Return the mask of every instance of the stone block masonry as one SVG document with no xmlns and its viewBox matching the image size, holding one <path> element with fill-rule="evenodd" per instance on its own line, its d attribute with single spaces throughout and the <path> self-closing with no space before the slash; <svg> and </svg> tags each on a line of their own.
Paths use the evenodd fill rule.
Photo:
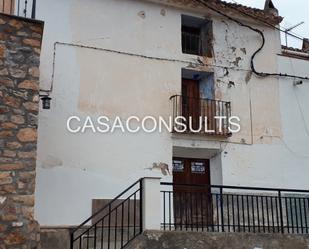
<svg viewBox="0 0 309 249">
<path fill-rule="evenodd" d="M 174 232 L 156 231 L 147 231 L 139 236 L 125 247 L 127 249 L 180 249 L 253 249 L 305 249 L 309 248 L 309 235 L 303 235 L 282 234 L 244 233 L 216 233 L 181 231 Z M 53 235 L 50 231 L 49 236 Z"/>
<path fill-rule="evenodd" d="M 37 142 L 37 134 L 39 103 L 39 74 L 40 52 L 43 29 L 43 22 L 2 14 L 0 14 L 0 249 L 11 249 L 9 248 L 29 249 L 40 248 L 39 243 L 39 225 L 33 218 L 35 197 L 34 196 Z"/>
</svg>

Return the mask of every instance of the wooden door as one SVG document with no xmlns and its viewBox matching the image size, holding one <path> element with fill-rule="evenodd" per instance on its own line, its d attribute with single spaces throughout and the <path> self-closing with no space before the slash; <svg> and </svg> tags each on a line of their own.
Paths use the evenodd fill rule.
<svg viewBox="0 0 309 249">
<path fill-rule="evenodd" d="M 212 225 L 211 192 L 210 187 L 204 186 L 205 187 L 189 186 L 186 185 L 210 185 L 210 173 L 209 160 L 207 159 L 173 158 L 173 181 L 174 185 L 173 189 L 174 195 L 174 213 L 175 227 L 179 229 L 190 228 L 194 228 L 194 229 Z"/>
<path fill-rule="evenodd" d="M 7 14 L 14 14 L 15 8 L 15 0 L 3 0 L 1 1 L 0 2 L 0 12 Z"/>
<path fill-rule="evenodd" d="M 199 128 L 200 106 L 200 96 L 199 85 L 199 81 L 195 80 L 187 79 L 182 79 L 182 116 L 186 118 L 186 124 L 188 128 L 189 123 L 189 119 L 191 116 L 192 120 L 192 127 L 193 129 L 197 129 Z"/>
</svg>

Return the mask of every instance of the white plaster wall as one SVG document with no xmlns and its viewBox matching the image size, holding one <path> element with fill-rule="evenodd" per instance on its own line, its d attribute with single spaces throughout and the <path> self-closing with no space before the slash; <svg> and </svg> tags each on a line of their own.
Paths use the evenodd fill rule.
<svg viewBox="0 0 309 249">
<path fill-rule="evenodd" d="M 172 145 L 168 134 L 119 134 L 70 134 L 66 129 L 66 121 L 69 116 L 76 115 L 84 117 L 102 115 L 126 117 L 132 114 L 142 117 L 146 114 L 168 116 L 170 108 L 169 97 L 178 91 L 176 82 L 181 79 L 181 67 L 177 67 L 173 64 L 127 56 L 63 46 L 58 46 L 56 56 L 52 107 L 50 111 L 41 110 L 40 117 L 38 160 L 38 173 L 36 197 L 36 216 L 42 225 L 66 225 L 77 224 L 91 214 L 91 198 L 112 198 L 134 181 L 143 176 L 161 176 L 161 171 L 150 170 L 153 162 L 164 162 L 171 165 Z M 39 5 L 38 13 L 46 21 L 44 42 L 42 51 L 41 78 L 41 86 L 47 89 L 51 81 L 53 46 L 55 41 L 70 42 L 77 42 L 136 53 L 143 53 L 144 47 L 134 39 L 134 29 L 141 37 L 144 29 L 143 19 L 137 16 L 140 7 L 137 3 L 123 2 L 126 6 L 120 4 L 116 1 L 92 1 L 92 8 L 86 8 L 90 3 L 86 1 L 65 2 L 62 9 L 60 2 L 55 3 L 59 8 L 55 16 L 51 14 L 49 6 L 53 5 L 54 1 L 46 2 Z M 118 21 L 118 27 L 125 26 L 131 19 L 141 21 L 126 28 L 133 31 L 124 35 L 123 30 L 112 37 L 114 30 L 110 26 L 111 20 Z M 103 39 L 90 39 L 104 36 L 105 31 L 112 41 L 105 43 Z M 119 11 L 125 12 L 129 9 L 127 18 L 119 19 Z M 155 45 L 155 34 L 151 34 L 145 45 L 151 41 Z M 96 18 L 81 19 L 83 15 L 91 17 L 97 9 Z M 155 74 L 147 73 L 155 68 Z M 60 31 L 56 31 L 58 27 L 62 27 Z M 142 81 L 144 85 L 139 86 Z"/>
<path fill-rule="evenodd" d="M 221 153 L 217 153 L 216 155 L 210 158 L 210 170 L 211 184 L 214 185 L 221 185 L 223 184 L 222 173 L 222 164 Z"/>
<path fill-rule="evenodd" d="M 267 135 L 259 137 L 260 143 L 266 140 L 266 144 L 255 144 L 251 146 L 234 145 L 228 144 L 225 150 L 227 153 L 223 155 L 223 183 L 233 185 L 238 184 L 245 185 L 293 188 L 305 189 L 309 189 L 309 181 L 308 183 L 309 170 L 308 166 L 309 162 L 309 134 L 308 130 L 309 114 L 308 81 L 303 81 L 303 85 L 293 86 L 294 79 L 288 78 L 280 78 L 279 86 L 280 109 L 282 132 L 282 136 L 277 136 Z M 282 56 L 278 56 L 278 71 L 284 73 L 308 77 L 309 61 Z M 261 112 L 259 113 L 254 113 L 254 115 L 265 115 Z"/>
<path fill-rule="evenodd" d="M 309 189 L 309 184 L 308 180 L 309 172 L 308 166 L 309 162 L 309 95 L 309 80 L 304 80 L 302 85 L 296 86 L 293 83 L 299 79 L 284 78 L 280 80 L 280 97 L 283 132 L 284 135 L 282 139 L 286 150 L 289 157 L 284 168 L 285 181 L 293 183 L 295 187 Z M 279 67 L 281 71 L 293 75 L 298 75 L 308 77 L 309 75 L 309 61 L 280 56 L 279 59 Z"/>
<path fill-rule="evenodd" d="M 229 76 L 224 76 L 224 67 L 209 67 L 215 72 L 216 88 L 216 98 L 231 101 L 233 114 L 241 117 L 242 131 L 229 139 L 230 144 L 203 137 L 182 137 L 172 138 L 170 133 L 139 134 L 93 134 L 89 132 L 82 134 L 70 134 L 66 129 L 66 121 L 69 116 L 76 115 L 81 117 L 103 115 L 127 117 L 132 114 L 139 116 L 150 115 L 167 117 L 171 110 L 169 97 L 181 91 L 181 68 L 188 67 L 187 63 L 159 61 L 89 49 L 58 45 L 56 52 L 53 98 L 51 110 L 41 110 L 39 124 L 38 165 L 37 174 L 35 215 L 41 225 L 76 225 L 91 214 L 91 198 L 112 198 L 138 178 L 144 176 L 162 176 L 161 171 L 149 170 L 153 162 L 165 162 L 171 166 L 174 146 L 208 149 L 217 149 L 225 152 L 211 160 L 213 183 L 283 187 L 306 187 L 305 175 L 301 174 L 293 181 L 289 176 L 299 174 L 293 171 L 296 161 L 300 170 L 305 170 L 306 159 L 295 159 L 281 142 L 282 137 L 293 140 L 293 133 L 286 128 L 289 123 L 281 108 L 283 104 L 290 108 L 279 91 L 279 81 L 275 78 L 260 79 L 248 73 L 251 55 L 259 45 L 260 41 L 256 34 L 227 21 L 216 17 L 214 21 L 214 39 L 215 65 L 237 68 L 242 70 L 229 69 Z M 45 21 L 45 26 L 41 62 L 41 87 L 47 89 L 51 81 L 53 48 L 55 41 L 79 44 L 151 56 L 184 60 L 190 60 L 197 57 L 181 54 L 181 14 L 203 16 L 203 15 L 161 5 L 132 0 L 46 0 L 38 3 L 38 17 Z M 265 29 L 266 43 L 264 50 L 257 58 L 257 66 L 259 70 L 278 71 L 277 54 L 280 48 L 279 35 L 272 30 Z M 228 88 L 228 81 L 235 81 L 235 87 Z M 250 99 L 252 106 L 253 120 L 250 115 Z M 171 176 L 164 176 L 164 180 L 171 181 Z M 238 67 L 234 60 L 239 57 Z M 253 134 L 250 128 L 253 121 Z M 300 138 L 303 131 L 299 130 Z M 141 17 L 143 11 L 146 17 Z"/>
</svg>

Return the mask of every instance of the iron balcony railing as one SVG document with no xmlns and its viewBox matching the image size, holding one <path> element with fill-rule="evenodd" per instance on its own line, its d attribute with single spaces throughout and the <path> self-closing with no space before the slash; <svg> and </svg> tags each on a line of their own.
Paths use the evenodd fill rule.
<svg viewBox="0 0 309 249">
<path fill-rule="evenodd" d="M 35 19 L 36 17 L 36 0 L 0 0 L 0 10 L 2 13 L 14 15 L 23 17 L 28 18 Z"/>
<path fill-rule="evenodd" d="M 71 232 L 70 245 L 70 249 L 122 249 L 132 240 L 143 231 L 142 224 L 142 217 L 143 187 L 142 183 L 143 179 L 140 179 L 125 190 L 105 206 L 96 212 L 89 218 Z"/>
<path fill-rule="evenodd" d="M 202 98 L 198 98 L 188 97 L 180 95 L 174 95 L 169 98 L 172 102 L 172 116 L 174 132 L 179 132 L 203 134 L 210 135 L 225 136 L 227 137 L 232 135 L 229 129 L 229 120 L 231 116 L 231 103 L 225 101 Z M 224 117 L 224 119 L 220 119 L 217 117 Z M 179 117 L 178 122 L 174 121 Z M 182 125 L 178 125 L 180 121 Z M 185 129 L 183 125 L 186 127 Z"/>
<path fill-rule="evenodd" d="M 206 231 L 213 232 L 241 232 L 264 233 L 278 233 L 309 234 L 309 190 L 279 189 L 228 186 L 210 185 L 193 185 L 166 183 L 161 183 L 162 189 L 163 216 L 162 225 L 164 230 Z"/>
</svg>

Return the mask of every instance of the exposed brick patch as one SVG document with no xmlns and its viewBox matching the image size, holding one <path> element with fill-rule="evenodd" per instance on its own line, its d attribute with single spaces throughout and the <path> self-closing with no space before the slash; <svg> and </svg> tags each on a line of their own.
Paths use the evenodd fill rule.
<svg viewBox="0 0 309 249">
<path fill-rule="evenodd" d="M 0 249 L 11 249 L 15 248 L 30 249 L 39 249 L 39 224 L 33 219 L 35 175 L 37 142 L 37 118 L 39 106 L 38 100 L 39 90 L 39 61 L 41 40 L 43 29 L 43 23 L 6 15 L 0 14 Z"/>
</svg>

